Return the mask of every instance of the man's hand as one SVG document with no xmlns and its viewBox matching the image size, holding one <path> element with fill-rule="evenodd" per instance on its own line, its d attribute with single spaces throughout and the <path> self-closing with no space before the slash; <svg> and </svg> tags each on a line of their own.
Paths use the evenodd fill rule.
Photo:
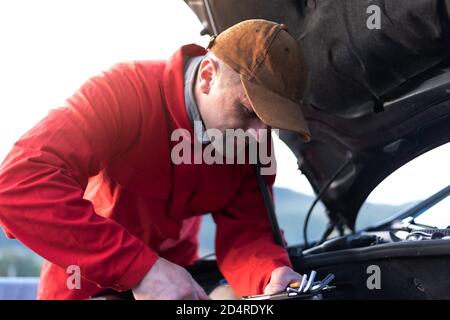
<svg viewBox="0 0 450 320">
<path fill-rule="evenodd" d="M 264 294 L 273 294 L 281 292 L 285 290 L 289 284 L 296 281 L 301 282 L 302 276 L 285 265 L 284 267 L 280 267 L 273 270 L 271 274 L 271 278 L 264 290 Z"/>
<path fill-rule="evenodd" d="M 135 299 L 140 300 L 177 300 L 181 299 L 202 300 L 209 300 L 209 298 L 200 286 L 185 269 L 163 258 L 159 257 L 152 267 L 137 286 L 132 289 Z"/>
</svg>

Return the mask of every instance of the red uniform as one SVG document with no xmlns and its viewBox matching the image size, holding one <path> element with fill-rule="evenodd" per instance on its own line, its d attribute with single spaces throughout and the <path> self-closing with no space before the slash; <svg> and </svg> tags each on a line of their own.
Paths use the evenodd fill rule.
<svg viewBox="0 0 450 320">
<path fill-rule="evenodd" d="M 278 266 L 291 265 L 286 252 L 274 243 L 263 202 L 251 165 L 172 164 L 170 156 L 171 148 L 176 142 L 170 141 L 173 129 L 185 128 L 193 135 L 193 128 L 187 116 L 184 99 L 183 58 L 205 54 L 205 50 L 195 45 L 182 46 L 168 61 L 142 61 L 119 64 L 88 81 L 67 101 L 65 106 L 54 110 L 18 141 L 0 167 L 0 222 L 7 236 L 16 238 L 44 258 L 38 297 L 42 299 L 83 299 L 109 288 L 126 291 L 137 285 L 159 256 L 181 265 L 189 265 L 197 259 L 198 233 L 201 214 L 212 213 L 217 226 L 216 253 L 220 269 L 238 295 L 261 293 L 270 278 L 271 271 Z M 66 271 L 69 265 L 79 265 L 82 278 L 80 289 L 69 289 L 66 284 L 69 275 Z M 267 182 L 271 187 L 275 176 L 267 176 Z"/>
</svg>

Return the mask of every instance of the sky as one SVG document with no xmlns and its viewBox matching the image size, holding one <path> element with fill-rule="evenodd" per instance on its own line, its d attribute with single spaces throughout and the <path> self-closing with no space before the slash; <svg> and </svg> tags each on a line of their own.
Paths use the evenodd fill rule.
<svg viewBox="0 0 450 320">
<path fill-rule="evenodd" d="M 147 0 L 33 0 L 0 1 L 0 159 L 4 158 L 16 140 L 47 114 L 49 110 L 60 106 L 88 79 L 116 63 L 133 60 L 166 59 L 183 44 L 196 43 L 205 47 L 209 38 L 198 34 L 203 27 L 195 15 L 182 0 L 151 1 Z M 450 146 L 448 144 L 417 159 L 409 165 L 402 168 L 375 190 L 369 198 L 369 202 L 398 204 L 423 198 L 447 185 L 450 180 Z M 312 189 L 305 177 L 298 171 L 295 157 L 283 143 L 276 138 L 275 145 L 278 167 L 276 185 L 312 195 Z"/>
</svg>

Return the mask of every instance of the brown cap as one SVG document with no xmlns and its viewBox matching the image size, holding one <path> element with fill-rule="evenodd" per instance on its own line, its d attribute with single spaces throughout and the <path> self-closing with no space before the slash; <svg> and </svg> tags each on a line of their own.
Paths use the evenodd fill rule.
<svg viewBox="0 0 450 320">
<path fill-rule="evenodd" d="M 301 48 L 295 39 L 288 33 L 285 25 L 260 19 L 242 21 L 227 29 L 211 39 L 208 49 L 240 75 L 245 91 L 256 114 L 264 123 L 275 128 L 285 129 L 298 132 L 306 142 L 310 140 L 310 133 L 301 110 L 301 101 L 305 85 L 307 72 Z"/>
</svg>

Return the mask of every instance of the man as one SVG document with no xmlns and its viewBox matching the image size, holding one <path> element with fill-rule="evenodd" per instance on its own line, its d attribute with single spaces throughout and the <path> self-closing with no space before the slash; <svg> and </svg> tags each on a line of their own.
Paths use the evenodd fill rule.
<svg viewBox="0 0 450 320">
<path fill-rule="evenodd" d="M 262 199 L 251 164 L 175 164 L 171 155 L 177 141 L 172 141 L 172 133 L 180 129 L 192 135 L 192 146 L 200 138 L 204 149 L 211 143 L 204 131 L 234 129 L 250 130 L 257 141 L 261 139 L 259 132 L 270 127 L 289 129 L 302 134 L 307 142 L 309 133 L 299 107 L 306 74 L 300 47 L 282 25 L 263 20 L 248 20 L 226 30 L 211 42 L 208 51 L 196 45 L 185 45 L 167 61 L 145 61 L 120 64 L 85 83 L 66 103 L 65 107 L 54 110 L 16 143 L 0 168 L 0 222 L 7 235 L 18 239 L 44 258 L 38 297 L 42 299 L 83 299 L 96 295 L 108 288 L 119 291 L 132 290 L 135 299 L 208 299 L 207 295 L 183 267 L 193 263 L 197 258 L 197 238 L 201 214 L 211 213 L 217 226 L 216 253 L 220 270 L 238 295 L 278 292 L 301 276 L 292 270 L 286 251 L 274 242 Z M 201 121 L 200 132 L 194 133 L 194 123 Z M 270 187 L 274 181 L 274 175 L 265 177 Z M 77 271 L 81 277 L 77 283 Z"/>
</svg>

